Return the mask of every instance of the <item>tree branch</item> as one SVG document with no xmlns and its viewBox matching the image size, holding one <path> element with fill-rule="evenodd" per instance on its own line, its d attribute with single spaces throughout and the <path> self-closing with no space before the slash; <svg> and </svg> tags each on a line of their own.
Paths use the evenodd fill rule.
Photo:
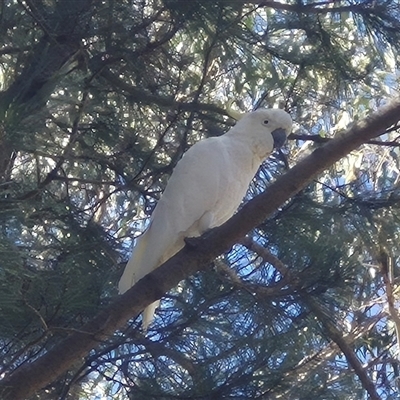
<svg viewBox="0 0 400 400">
<path fill-rule="evenodd" d="M 288 138 L 289 140 L 293 140 L 310 141 L 321 144 L 322 143 L 326 143 L 334 139 L 333 138 L 325 137 L 319 135 L 297 134 L 291 133 Z M 397 139 L 392 141 L 370 140 L 365 143 L 369 144 L 390 147 L 400 147 L 400 142 L 397 141 L 398 137 Z M 393 128 L 389 129 L 382 133 L 386 134 L 400 129 L 400 126 L 394 126 Z"/>
<path fill-rule="evenodd" d="M 379 136 L 388 128 L 400 120 L 400 99 L 353 126 L 346 134 L 323 145 L 274 182 L 266 191 L 249 202 L 225 224 L 208 232 L 198 239 L 195 246 L 187 246 L 160 267 L 140 280 L 137 284 L 124 294 L 119 296 L 96 316 L 82 327 L 81 331 L 70 335 L 32 363 L 23 365 L 2 381 L 0 386 L 1 398 L 5 400 L 16 400 L 28 398 L 38 390 L 56 379 L 81 358 L 85 356 L 102 341 L 111 336 L 114 332 L 151 303 L 160 298 L 183 279 L 204 268 L 217 256 L 228 249 L 248 232 L 262 222 L 287 200 L 302 189 L 320 173 L 347 154 L 372 138 Z"/>
<path fill-rule="evenodd" d="M 396 308 L 395 301 L 393 275 L 393 260 L 388 251 L 381 245 L 379 251 L 376 256 L 377 261 L 379 265 L 386 291 L 388 312 L 395 327 L 396 336 L 397 342 L 397 359 L 400 360 L 400 317 L 398 312 Z"/>
<path fill-rule="evenodd" d="M 104 68 L 99 74 L 114 86 L 118 88 L 125 93 L 130 100 L 138 103 L 150 105 L 155 104 L 161 107 L 171 109 L 176 109 L 184 111 L 206 111 L 218 113 L 222 115 L 228 115 L 226 110 L 212 104 L 202 103 L 195 101 L 189 102 L 177 101 L 171 96 L 169 97 L 161 95 L 155 95 L 144 89 L 131 85 L 111 72 L 108 68 Z"/>
<path fill-rule="evenodd" d="M 346 339 L 344 333 L 336 327 L 333 321 L 331 321 L 319 304 L 315 300 L 310 297 L 308 297 L 305 301 L 310 310 L 316 315 L 330 339 L 334 341 L 343 353 L 345 356 L 347 361 L 353 369 L 361 381 L 362 385 L 369 395 L 371 400 L 381 400 L 381 398 L 377 392 L 374 384 L 368 375 L 354 351 Z"/>
<path fill-rule="evenodd" d="M 359 378 L 363 386 L 370 396 L 371 400 L 381 400 L 372 381 L 365 370 L 351 346 L 354 341 L 350 339 L 355 336 L 354 332 L 346 334 L 336 327 L 334 323 L 325 313 L 323 309 L 312 296 L 307 296 L 303 295 L 302 299 L 308 307 L 317 317 L 323 326 L 330 338 L 344 354 L 348 362 Z M 255 252 L 272 265 L 285 277 L 289 280 L 288 285 L 296 289 L 298 285 L 288 269 L 281 261 L 260 245 L 248 238 L 243 241 L 244 245 Z M 335 354 L 333 347 L 331 347 L 331 356 Z M 368 321 L 368 326 L 370 326 L 371 321 Z M 361 329 L 361 332 L 366 332 Z"/>
<path fill-rule="evenodd" d="M 371 12 L 375 9 L 372 7 L 364 6 L 361 4 L 351 5 L 345 6 L 329 7 L 329 5 L 333 3 L 333 1 L 322 1 L 318 3 L 310 4 L 288 4 L 272 0 L 245 0 L 244 3 L 249 4 L 253 4 L 259 7 L 267 7 L 272 8 L 276 10 L 280 10 L 298 13 L 318 14 L 337 13 L 347 12 L 360 13 Z M 328 6 L 328 7 L 321 8 L 321 6 Z"/>
</svg>

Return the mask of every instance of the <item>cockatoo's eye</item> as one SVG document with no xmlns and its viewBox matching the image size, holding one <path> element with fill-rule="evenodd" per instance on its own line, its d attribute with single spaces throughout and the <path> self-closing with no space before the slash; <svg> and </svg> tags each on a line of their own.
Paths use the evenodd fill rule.
<svg viewBox="0 0 400 400">
<path fill-rule="evenodd" d="M 265 125 L 266 125 L 270 122 L 268 120 L 264 120 L 263 123 Z"/>
</svg>

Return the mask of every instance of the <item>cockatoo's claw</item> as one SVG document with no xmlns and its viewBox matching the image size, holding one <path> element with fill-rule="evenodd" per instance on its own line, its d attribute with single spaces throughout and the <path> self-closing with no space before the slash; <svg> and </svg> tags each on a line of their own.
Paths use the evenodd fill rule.
<svg viewBox="0 0 400 400">
<path fill-rule="evenodd" d="M 201 241 L 200 237 L 187 237 L 183 239 L 188 248 L 193 249 L 199 248 L 198 247 Z"/>
</svg>

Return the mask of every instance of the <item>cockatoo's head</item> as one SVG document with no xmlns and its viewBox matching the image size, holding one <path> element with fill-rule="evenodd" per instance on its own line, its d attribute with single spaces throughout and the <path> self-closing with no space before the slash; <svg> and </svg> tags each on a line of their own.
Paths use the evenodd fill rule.
<svg viewBox="0 0 400 400">
<path fill-rule="evenodd" d="M 259 109 L 257 110 L 243 115 L 238 121 L 234 128 L 235 131 L 240 131 L 252 138 L 257 146 L 264 146 L 266 154 L 271 153 L 273 149 L 282 147 L 291 131 L 292 127 L 292 120 L 289 114 L 283 110 L 279 109 Z M 264 152 L 261 148 L 260 151 Z"/>
</svg>

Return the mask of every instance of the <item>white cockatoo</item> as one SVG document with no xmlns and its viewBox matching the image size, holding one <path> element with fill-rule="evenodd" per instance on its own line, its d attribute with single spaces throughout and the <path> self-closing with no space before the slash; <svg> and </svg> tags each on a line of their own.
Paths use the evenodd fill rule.
<svg viewBox="0 0 400 400">
<path fill-rule="evenodd" d="M 292 120 L 288 113 L 280 109 L 259 109 L 242 116 L 235 126 L 222 136 L 208 138 L 193 145 L 183 156 L 176 166 L 159 201 L 154 210 L 148 227 L 144 234 L 138 238 L 131 257 L 119 282 L 119 293 L 124 293 L 140 279 L 169 259 L 185 246 L 185 237 L 198 237 L 207 230 L 223 224 L 235 213 L 245 195 L 249 185 L 261 164 L 272 152 L 274 148 L 283 145 L 292 127 Z M 145 331 L 152 320 L 160 301 L 156 301 L 146 308 L 143 313 L 143 327 Z"/>
</svg>

